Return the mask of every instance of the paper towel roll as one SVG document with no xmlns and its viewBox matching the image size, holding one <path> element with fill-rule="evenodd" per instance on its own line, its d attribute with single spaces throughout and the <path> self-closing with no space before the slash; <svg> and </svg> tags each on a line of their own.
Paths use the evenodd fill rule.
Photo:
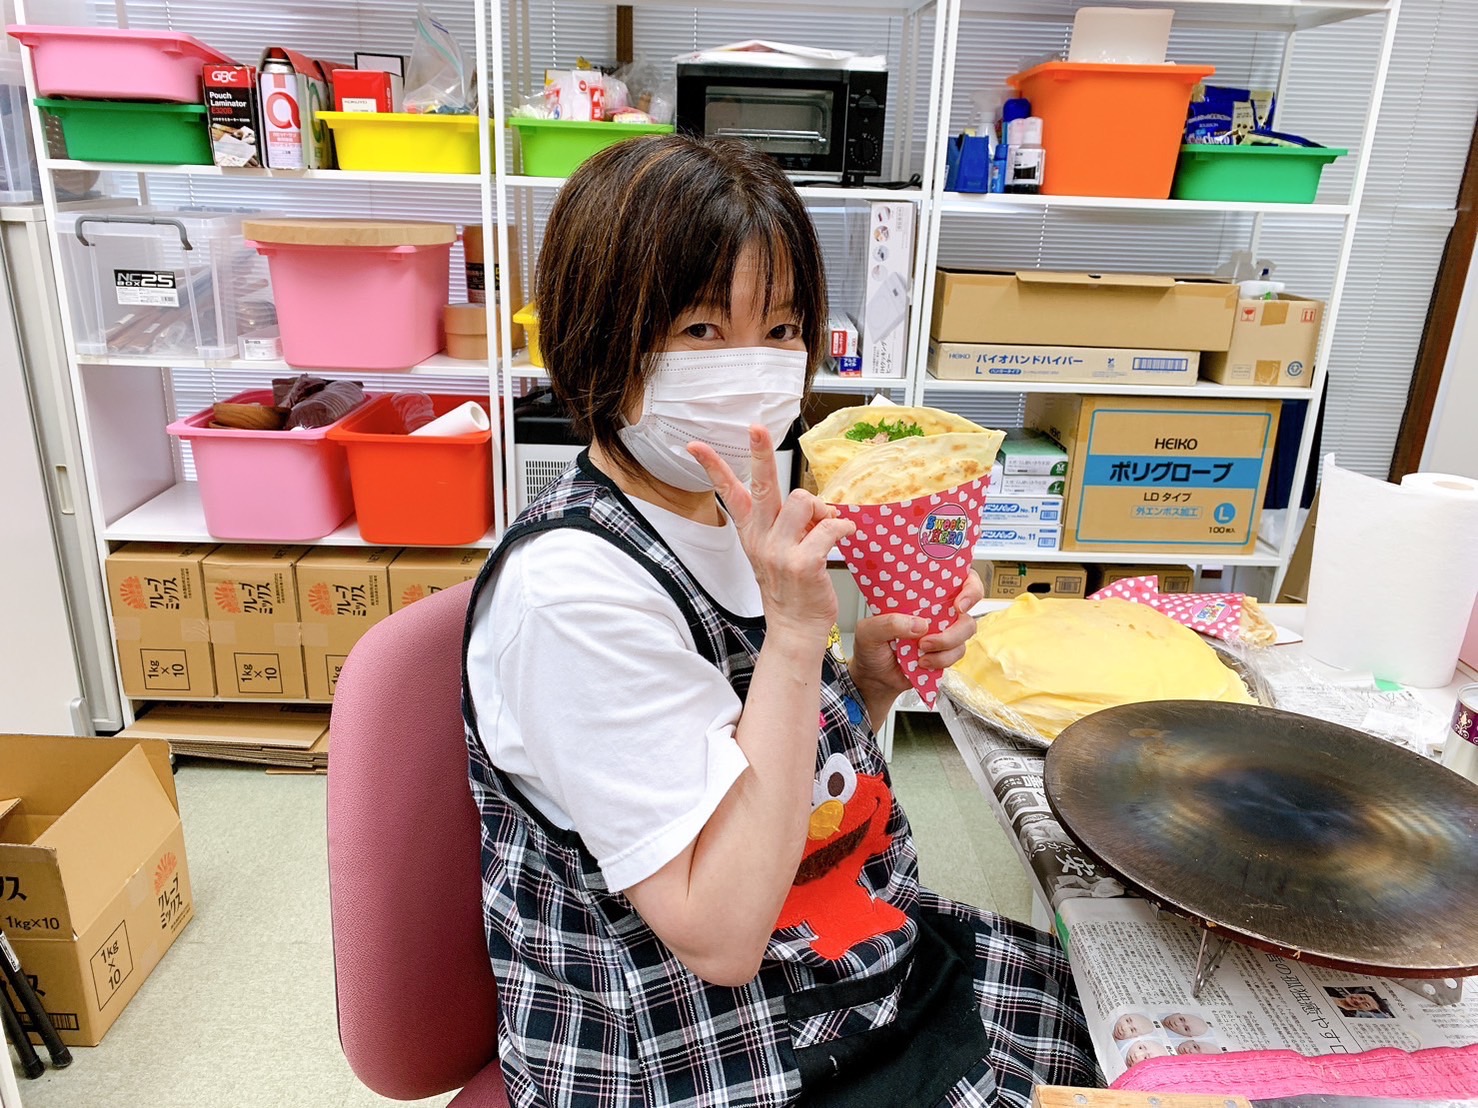
<svg viewBox="0 0 1478 1108">
<path fill-rule="evenodd" d="M 1307 651 L 1324 662 L 1417 687 L 1442 687 L 1450 683 L 1478 588 L 1478 481 L 1444 474 L 1413 474 L 1398 486 L 1340 468 L 1331 454 L 1325 461 L 1310 578 L 1305 633 Z"/>
<path fill-rule="evenodd" d="M 464 404 L 444 414 L 412 432 L 412 435 L 451 436 L 477 433 L 489 430 L 490 422 L 488 414 L 477 402 L 469 401 Z"/>
</svg>

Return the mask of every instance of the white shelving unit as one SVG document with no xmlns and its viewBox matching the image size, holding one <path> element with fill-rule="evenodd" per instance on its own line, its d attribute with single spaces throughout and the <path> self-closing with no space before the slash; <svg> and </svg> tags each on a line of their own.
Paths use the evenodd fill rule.
<svg viewBox="0 0 1478 1108">
<path fill-rule="evenodd" d="M 1011 399 L 1032 392 L 1075 392 L 1137 396 L 1256 397 L 1309 402 L 1291 487 L 1302 488 L 1330 368 L 1329 363 L 1401 0 L 1114 0 L 1132 6 L 1174 6 L 1177 27 L 1256 30 L 1260 49 L 1278 50 L 1278 94 L 1288 87 L 1295 37 L 1349 19 L 1384 21 L 1377 64 L 1357 78 L 1371 93 L 1347 195 L 1309 205 L 1046 196 L 960 194 L 943 190 L 946 141 L 955 129 L 956 90 L 980 75 L 960 69 L 961 37 L 986 19 L 1068 27 L 1079 0 L 636 0 L 638 19 L 655 11 L 692 22 L 711 13 L 773 21 L 801 13 L 885 20 L 896 39 L 898 70 L 890 75 L 891 146 L 884 173 L 897 181 L 918 174 L 917 187 L 844 189 L 806 184 L 798 190 L 818 219 L 864 201 L 889 200 L 914 204 L 918 214 L 906 378 L 817 376 L 817 390 L 862 395 L 883 391 L 904 402 L 950 404 L 958 397 Z M 1334 278 L 1310 389 L 1244 388 L 1201 382 L 1189 388 L 937 381 L 926 370 L 930 310 L 942 246 L 950 226 L 993 227 L 1024 219 L 1041 220 L 1048 236 L 1052 215 L 1078 220 L 1250 221 L 1243 245 L 1257 251 L 1266 219 L 1295 216 L 1338 230 L 1338 248 L 1328 267 Z M 506 273 L 509 258 L 521 258 L 526 293 L 532 294 L 534 222 L 563 179 L 524 175 L 507 121 L 511 97 L 530 87 L 536 60 L 529 41 L 531 16 L 560 0 L 440 0 L 471 21 L 479 79 L 482 165 L 494 168 L 480 175 L 308 170 L 227 169 L 41 158 L 44 211 L 54 227 L 59 205 L 54 175 L 82 171 L 125 181 L 140 203 L 185 188 L 261 197 L 261 203 L 347 215 L 356 196 L 377 216 L 413 217 L 454 209 L 481 225 L 491 254 Z M 173 412 L 172 371 L 189 370 L 257 383 L 294 371 L 284 363 L 236 359 L 153 359 L 81 356 L 73 344 L 69 305 L 62 295 L 68 363 L 88 465 L 86 479 L 101 565 L 112 544 L 128 540 L 208 541 L 196 486 L 187 480 L 162 428 Z M 494 528 L 475 546 L 491 546 L 506 525 L 517 472 L 513 439 L 513 401 L 548 376 L 513 347 L 511 282 L 503 280 L 496 294 L 495 356 L 483 364 L 436 356 L 402 374 L 381 375 L 343 369 L 375 387 L 489 394 L 502 405 L 504 435 L 495 439 L 496 515 Z M 1186 556 L 1115 552 L 1016 552 L 979 549 L 977 556 L 1048 561 L 1184 563 Z M 1271 567 L 1280 580 L 1295 541 L 1291 527 L 1278 547 L 1260 543 L 1251 554 L 1193 557 L 1204 565 Z M 152 0 L 116 0 L 119 23 L 126 26 L 131 10 L 155 23 L 177 15 Z M 342 19 L 346 44 L 359 32 L 356 4 L 315 15 L 318 25 Z M 559 58 L 609 51 L 608 41 L 581 42 L 560 38 Z M 352 521 L 320 543 L 349 546 L 362 541 Z M 263 31 L 255 47 L 293 38 L 293 31 Z M 181 1 L 180 10 L 204 19 L 209 6 Z M 25 80 L 34 92 L 30 53 L 24 51 Z M 63 273 L 59 244 L 52 235 L 53 263 Z M 987 249 L 974 261 L 978 269 L 994 264 Z M 201 34 L 187 13 L 178 29 Z M 388 7 L 364 4 L 365 18 Z M 517 223 L 521 238 L 511 241 L 509 223 Z"/>
<path fill-rule="evenodd" d="M 1126 0 L 1126 7 L 1174 7 L 1176 27 L 1253 30 L 1279 38 L 1281 55 L 1276 92 L 1280 103 L 1288 87 L 1295 35 L 1347 19 L 1383 17 L 1383 35 L 1359 147 L 1351 152 L 1357 163 L 1348 197 L 1343 202 L 1304 204 L 1194 201 L 1077 196 L 967 194 L 943 191 L 945 146 L 934 143 L 936 192 L 925 202 L 929 220 L 928 249 L 915 297 L 932 305 L 945 219 L 991 220 L 1063 210 L 1110 219 L 1127 215 L 1221 216 L 1240 213 L 1253 216 L 1247 249 L 1258 251 L 1265 216 L 1294 214 L 1342 223 L 1333 281 L 1311 381 L 1308 388 L 1238 388 L 1202 381 L 1193 386 L 1087 385 L 940 381 L 928 375 L 923 350 L 912 368 L 911 403 L 926 403 L 930 394 L 983 392 L 1264 398 L 1308 401 L 1291 486 L 1294 506 L 1304 485 L 1329 372 L 1328 362 L 1347 274 L 1378 116 L 1391 57 L 1401 0 L 1169 0 Z M 977 19 L 1022 20 L 1069 25 L 1082 0 L 947 0 L 941 107 L 933 126 L 942 139 L 952 133 L 951 108 L 957 83 L 964 80 L 957 67 L 962 27 Z M 1224 566 L 1265 566 L 1274 568 L 1274 592 L 1282 581 L 1298 532 L 1288 526 L 1277 549 L 1260 541 L 1253 554 L 1148 556 L 1133 552 L 1064 551 L 1050 557 L 1033 552 L 1027 559 L 1104 562 L 1175 562 Z M 989 268 L 990 258 L 981 258 L 979 268 Z"/>
<path fill-rule="evenodd" d="M 920 84 L 926 85 L 927 119 L 936 119 L 940 102 L 944 35 L 943 0 L 912 3 L 905 0 L 826 0 L 807 6 L 902 20 L 901 73 L 889 94 L 894 123 L 891 156 L 892 176 L 906 179 Z M 918 188 L 845 188 L 803 184 L 797 190 L 812 210 L 871 200 L 901 201 L 917 205 L 914 272 L 921 273 L 927 251 L 928 204 L 943 162 L 933 156 L 938 135 L 932 126 L 924 136 L 925 154 Z M 517 90 L 533 87 L 526 32 L 530 22 L 531 0 L 510 0 L 506 27 L 501 4 L 493 3 L 493 37 L 505 49 L 493 51 L 493 117 L 496 134 L 509 134 L 506 88 Z M 499 150 L 493 181 L 498 211 L 517 215 L 526 243 L 530 236 L 530 197 L 558 190 L 564 178 L 527 175 L 510 171 L 521 164 L 510 134 Z M 505 426 L 513 427 L 513 400 L 527 384 L 547 379 L 547 374 L 512 347 L 511 315 L 519 306 L 510 302 L 508 282 L 501 283 L 499 308 L 501 364 L 506 367 L 502 390 Z M 823 392 L 896 392 L 900 399 L 912 389 L 910 378 L 843 377 L 820 372 L 813 387 Z M 765 12 L 790 8 L 783 0 L 711 0 L 678 4 L 669 0 L 639 0 L 630 6 L 645 9 Z M 923 364 L 926 303 L 917 296 L 911 307 L 907 366 Z M 506 218 L 499 229 L 498 257 L 511 255 Z M 931 49 L 923 50 L 923 21 L 927 14 L 935 17 Z M 512 434 L 506 444 L 505 465 L 510 474 L 517 473 Z M 526 257 L 526 295 L 530 295 L 534 258 Z M 561 48 L 578 52 L 585 44 Z"/>
<path fill-rule="evenodd" d="M 85 451 L 90 455 L 85 477 L 101 566 L 112 546 L 125 541 L 214 542 L 205 527 L 198 485 L 186 479 L 177 456 L 165 437 L 164 425 L 181 412 L 173 410 L 173 372 L 193 369 L 262 387 L 273 377 L 303 372 L 280 361 L 80 355 L 75 346 L 69 300 L 64 292 L 59 296 L 68 362 Z M 496 212 L 492 175 L 326 170 L 224 169 L 216 166 L 102 162 L 45 157 L 40 156 L 41 196 L 48 223 L 54 228 L 60 205 L 54 175 L 83 170 L 130 182 L 125 191 L 147 205 L 151 194 L 181 179 L 207 187 L 241 183 L 234 197 L 250 192 L 250 206 L 268 210 L 281 206 L 288 195 L 294 207 L 326 216 L 347 215 L 343 191 L 323 186 L 347 185 L 372 198 L 375 216 L 426 217 L 425 207 L 459 210 L 458 224 L 481 223 L 486 241 L 495 242 Z M 372 393 L 396 387 L 497 396 L 500 377 L 492 361 L 462 361 L 439 354 L 400 374 L 381 374 L 352 369 L 312 371 L 321 376 L 354 376 Z M 479 73 L 482 165 L 492 164 L 489 0 L 465 0 L 465 15 L 474 29 L 473 41 L 464 41 Z M 366 544 L 352 518 L 316 545 L 345 546 Z M 506 500 L 496 495 L 494 527 L 471 547 L 491 547 L 506 524 Z M 352 47 L 362 23 L 349 4 L 342 18 L 345 45 Z M 496 488 L 504 487 L 502 444 L 495 435 L 492 447 Z M 254 49 L 293 38 L 291 30 L 263 31 Z M 131 10 L 146 19 L 160 19 L 159 4 L 140 3 Z M 22 51 L 27 87 L 34 99 L 35 83 L 30 51 Z M 131 6 L 128 0 L 116 0 L 117 25 L 128 27 Z M 65 273 L 56 232 L 52 232 L 52 258 L 57 274 Z M 39 111 L 32 107 L 33 134 L 44 134 Z M 27 22 L 26 0 L 17 0 L 17 20 Z M 133 703 L 124 698 L 124 722 L 133 722 Z M 185 25 L 177 29 L 200 34 L 201 28 Z"/>
</svg>

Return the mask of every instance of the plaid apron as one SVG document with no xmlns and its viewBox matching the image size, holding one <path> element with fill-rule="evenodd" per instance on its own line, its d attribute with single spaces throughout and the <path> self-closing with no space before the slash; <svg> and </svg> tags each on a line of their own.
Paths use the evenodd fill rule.
<svg viewBox="0 0 1478 1108">
<path fill-rule="evenodd" d="M 500 1059 L 512 1105 L 668 1108 L 728 1105 L 928 1105 L 1027 1108 L 1033 1083 L 1095 1084 L 1092 1050 L 1065 959 L 1049 936 L 921 889 L 911 834 L 848 671 L 828 655 L 823 658 L 816 791 L 827 797 L 836 831 L 809 844 L 756 978 L 737 989 L 708 984 L 683 967 L 620 893 L 611 893 L 577 833 L 553 826 L 487 758 L 463 675 L 472 792 L 481 812 L 484 921 L 500 999 Z M 638 562 L 665 588 L 687 620 L 698 649 L 744 698 L 764 635 L 764 619 L 735 616 L 712 599 L 613 484 L 582 456 L 511 525 L 476 582 L 472 609 L 512 544 L 554 527 L 574 527 L 602 536 Z"/>
</svg>

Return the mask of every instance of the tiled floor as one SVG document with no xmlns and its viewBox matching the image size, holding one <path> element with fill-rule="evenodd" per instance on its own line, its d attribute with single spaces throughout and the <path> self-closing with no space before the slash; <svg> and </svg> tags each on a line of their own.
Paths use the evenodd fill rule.
<svg viewBox="0 0 1478 1108">
<path fill-rule="evenodd" d="M 366 1090 L 350 1072 L 337 1045 L 326 880 L 324 778 L 267 776 L 259 770 L 190 761 L 177 774 L 197 915 L 97 1049 L 77 1049 L 72 1067 L 20 1085 L 25 1108 L 363 1108 L 393 1104 Z M 932 717 L 904 715 L 894 749 L 894 786 L 915 827 L 923 881 L 944 894 L 1027 920 L 1029 897 L 1025 874 L 940 724 Z M 420 1103 L 445 1105 L 450 1095 Z"/>
</svg>

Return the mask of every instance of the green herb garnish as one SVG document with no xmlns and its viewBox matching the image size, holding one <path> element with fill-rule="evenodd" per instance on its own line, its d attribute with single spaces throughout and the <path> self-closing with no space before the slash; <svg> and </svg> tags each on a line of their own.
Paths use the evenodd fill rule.
<svg viewBox="0 0 1478 1108">
<path fill-rule="evenodd" d="M 887 442 L 909 437 L 922 437 L 925 433 L 917 424 L 900 419 L 891 423 L 885 419 L 875 424 L 864 422 L 855 424 L 845 432 L 845 437 L 850 440 L 862 442 Z"/>
</svg>

